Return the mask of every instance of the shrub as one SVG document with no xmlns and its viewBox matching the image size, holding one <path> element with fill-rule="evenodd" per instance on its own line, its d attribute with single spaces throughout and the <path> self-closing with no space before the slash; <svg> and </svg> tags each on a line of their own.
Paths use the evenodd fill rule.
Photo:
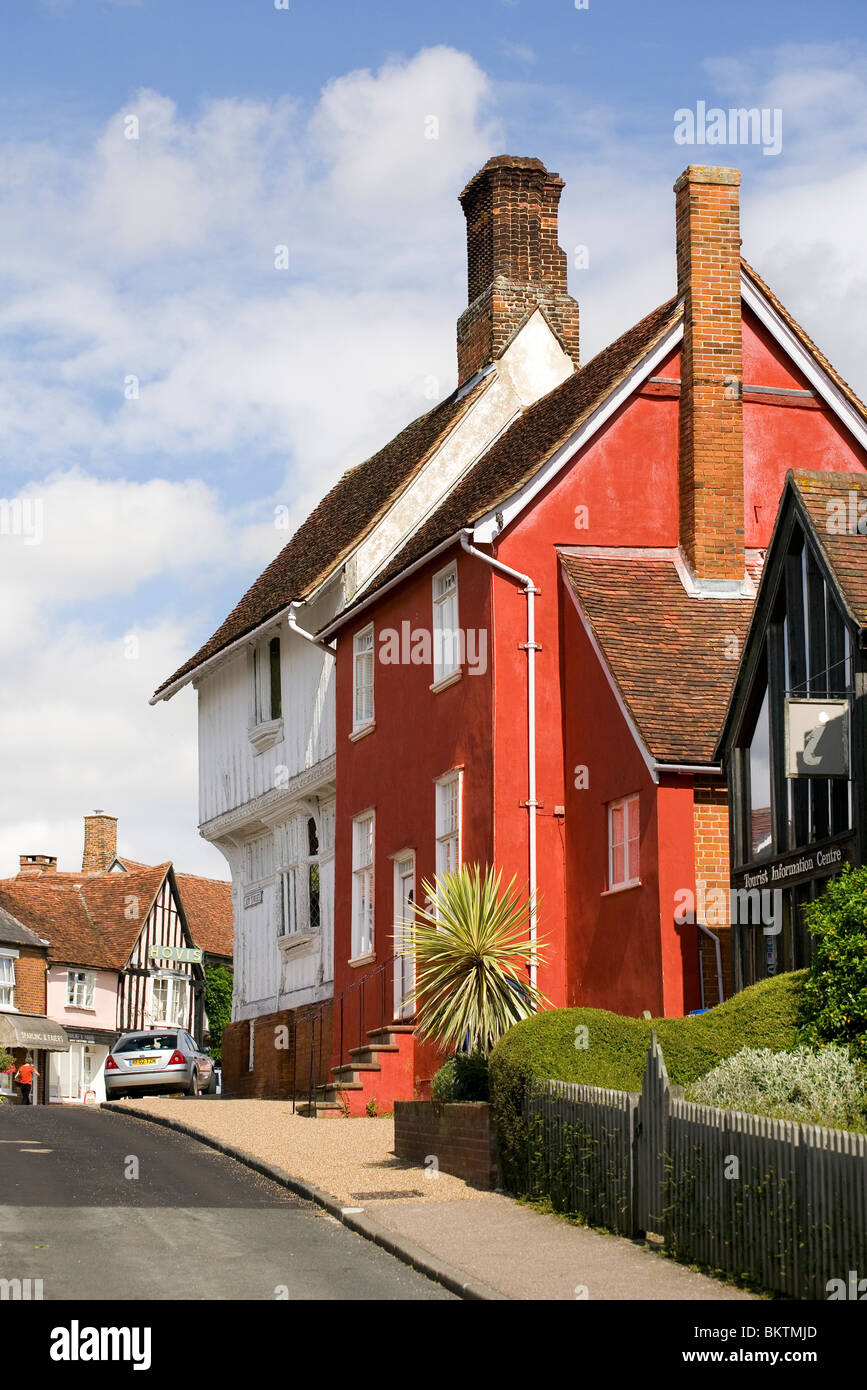
<svg viewBox="0 0 867 1390">
<path fill-rule="evenodd" d="M 867 867 L 853 869 L 847 866 L 841 875 L 829 883 L 820 898 L 806 908 L 805 919 L 815 941 L 814 958 L 803 993 L 804 1036 L 819 1046 L 834 1043 L 848 1046 L 855 1056 L 867 1062 Z"/>
<path fill-rule="evenodd" d="M 480 1053 L 471 1054 L 459 1053 L 445 1062 L 432 1079 L 431 1090 L 433 1099 L 439 1101 L 487 1101 L 489 1096 L 488 1060 Z"/>
<path fill-rule="evenodd" d="M 207 1015 L 210 1040 L 210 1053 L 217 1064 L 221 1064 L 221 1040 L 223 1028 L 231 1021 L 233 974 L 231 969 L 225 965 L 205 966 L 205 1010 Z"/>
<path fill-rule="evenodd" d="M 5 1071 L 15 1066 L 14 1057 L 0 1046 L 0 1072 Z M 0 1105 L 4 1104 L 4 1100 L 0 1097 Z"/>
<path fill-rule="evenodd" d="M 843 1128 L 863 1128 L 867 1106 L 867 1068 L 852 1058 L 846 1048 L 830 1045 L 818 1051 L 802 1046 L 790 1052 L 776 1052 L 766 1048 L 745 1048 L 724 1060 L 688 1088 L 687 1098 L 702 1104 L 765 1116 Z"/>
<path fill-rule="evenodd" d="M 533 1078 L 547 1078 L 630 1091 L 639 1091 L 652 1030 L 656 1030 L 672 1083 L 687 1086 L 745 1045 L 786 1052 L 800 1044 L 799 1016 L 806 971 L 782 974 L 747 988 L 706 1013 L 694 1017 L 647 1020 L 618 1015 L 607 1011 L 577 1008 L 544 1011 L 512 1028 L 500 1041 L 490 1056 L 491 1095 L 501 1163 L 506 1186 L 522 1191 L 526 1178 L 527 1133 L 522 1111 L 526 1086 Z"/>
</svg>

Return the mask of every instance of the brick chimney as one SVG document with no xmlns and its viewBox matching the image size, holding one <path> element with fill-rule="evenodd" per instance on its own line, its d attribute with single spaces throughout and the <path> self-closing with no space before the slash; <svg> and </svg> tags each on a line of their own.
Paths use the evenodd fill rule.
<svg viewBox="0 0 867 1390">
<path fill-rule="evenodd" d="M 57 857 L 53 856 L 37 854 L 19 855 L 19 873 L 57 873 Z"/>
<path fill-rule="evenodd" d="M 117 818 L 106 814 L 100 810 L 95 810 L 92 814 L 84 817 L 84 848 L 82 864 L 82 873 L 105 872 L 116 858 L 117 846 Z"/>
<path fill-rule="evenodd" d="M 459 386 L 501 355 L 512 335 L 534 308 L 541 307 L 576 367 L 579 360 L 579 304 L 567 292 L 567 257 L 558 244 L 558 203 L 565 182 L 535 157 L 494 156 L 470 181 L 459 197 L 467 222 L 468 270 L 468 306 L 457 322 Z"/>
<path fill-rule="evenodd" d="M 684 299 L 684 331 L 681 372 L 679 461 L 680 542 L 697 579 L 731 581 L 744 577 L 744 502 L 742 408 L 742 336 L 740 282 L 739 171 L 730 168 L 689 166 L 675 183 L 678 292 Z"/>
</svg>

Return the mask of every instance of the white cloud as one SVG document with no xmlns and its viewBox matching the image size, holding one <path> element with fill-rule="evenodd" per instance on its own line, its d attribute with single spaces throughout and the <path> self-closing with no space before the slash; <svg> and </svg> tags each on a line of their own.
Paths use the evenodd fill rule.
<svg viewBox="0 0 867 1390">
<path fill-rule="evenodd" d="M 529 110 L 545 123 L 533 146 L 567 181 L 560 222 L 572 288 L 581 300 L 584 359 L 674 290 L 673 180 L 686 160 L 665 130 L 628 106 L 587 108 L 546 82 L 496 88 L 469 55 L 441 47 L 333 79 L 311 111 L 292 99 L 210 101 L 188 118 L 165 93 L 141 90 L 88 138 L 64 125 L 55 142 L 0 142 L 0 265 L 0 403 L 4 489 L 44 503 L 45 539 L 41 547 L 0 535 L 0 732 L 5 761 L 0 793 L 0 873 L 13 870 L 18 853 L 44 849 L 77 861 L 82 813 L 98 804 L 121 816 L 121 841 L 133 858 L 177 856 L 183 867 L 221 872 L 222 860 L 196 839 L 195 700 L 188 694 L 151 710 L 146 698 L 207 636 L 209 583 L 263 565 L 285 537 L 267 523 L 273 503 L 287 503 L 295 524 L 338 476 L 428 406 L 421 383 L 433 375 L 443 396 L 454 383 L 454 320 L 465 304 L 464 226 L 456 197 L 465 180 L 493 153 L 527 146 L 526 129 L 506 140 L 498 113 Z M 867 70 L 860 50 L 786 48 L 710 61 L 703 96 L 784 109 L 784 154 L 743 166 L 744 251 L 856 388 L 865 391 L 863 356 Z M 590 246 L 590 271 L 573 267 L 577 244 Z M 274 248 L 287 244 L 289 272 L 274 269 Z M 138 116 L 138 140 L 125 139 L 124 117 Z M 123 655 L 128 632 L 140 639 L 138 658 Z M 125 399 L 124 380 L 139 377 L 139 398 Z"/>
</svg>

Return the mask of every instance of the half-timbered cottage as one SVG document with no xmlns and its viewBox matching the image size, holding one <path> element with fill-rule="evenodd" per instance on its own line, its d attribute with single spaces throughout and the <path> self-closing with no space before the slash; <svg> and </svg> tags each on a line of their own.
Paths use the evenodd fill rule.
<svg viewBox="0 0 867 1390">
<path fill-rule="evenodd" d="M 115 850 L 116 821 L 99 813 L 85 819 L 85 866 L 80 872 L 59 872 L 53 855 L 21 855 L 19 875 L 0 882 L 0 906 L 47 940 L 46 1010 L 49 1017 L 62 1025 L 69 1040 L 69 1052 L 52 1055 L 49 1093 L 52 1100 L 83 1100 L 90 1090 L 99 1095 L 105 1057 L 121 1032 L 167 1025 L 185 1028 L 201 1043 L 205 1034 L 204 967 L 207 962 L 231 963 L 231 892 L 229 884 L 176 873 L 171 862 L 151 867 L 120 859 Z"/>
</svg>

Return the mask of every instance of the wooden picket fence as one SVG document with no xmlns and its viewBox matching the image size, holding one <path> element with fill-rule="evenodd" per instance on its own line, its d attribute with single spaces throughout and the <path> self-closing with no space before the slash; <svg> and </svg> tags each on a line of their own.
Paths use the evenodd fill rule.
<svg viewBox="0 0 867 1390">
<path fill-rule="evenodd" d="M 676 1258 L 752 1279 L 764 1287 L 796 1298 L 827 1299 L 830 1280 L 867 1279 L 867 1136 L 693 1104 L 669 1080 L 655 1033 L 647 1055 L 641 1094 L 552 1081 L 534 1085 L 527 1091 L 528 1186 L 531 1196 L 547 1196 L 556 1210 L 569 1212 L 625 1235 L 658 1234 Z"/>
</svg>

